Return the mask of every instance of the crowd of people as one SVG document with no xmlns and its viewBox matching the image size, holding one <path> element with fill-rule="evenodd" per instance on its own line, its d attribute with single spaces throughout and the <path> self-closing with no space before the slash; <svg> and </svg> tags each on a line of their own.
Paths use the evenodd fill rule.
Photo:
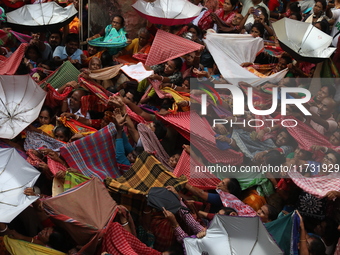
<svg viewBox="0 0 340 255">
<path fill-rule="evenodd" d="M 125 29 L 124 13 L 112 15 L 112 22 L 99 33 L 88 37 L 80 47 L 78 18 L 62 29 L 54 31 L 24 32 L 29 39 L 21 55 L 18 51 L 22 42 L 16 39 L 12 30 L 6 22 L 6 14 L 17 1 L 0 1 L 1 36 L 9 40 L 0 40 L 0 62 L 15 66 L 14 75 L 30 75 L 39 86 L 46 90 L 47 96 L 38 118 L 13 139 L 0 138 L 0 148 L 13 148 L 42 174 L 35 185 L 24 190 L 26 196 L 40 197 L 8 224 L 0 223 L 0 254 L 17 254 L 14 249 L 23 242 L 48 248 L 45 254 L 88 254 L 71 236 L 68 229 L 51 221 L 42 203 L 55 195 L 52 187 L 57 183 L 75 186 L 96 175 L 74 165 L 61 149 L 91 137 L 114 125 L 114 167 L 119 169 L 111 178 L 126 176 L 137 169 L 141 155 L 153 158 L 176 179 L 185 173 L 187 181 L 175 187 L 164 183 L 164 188 L 173 193 L 182 206 L 174 213 L 166 208 L 151 207 L 145 197 L 139 213 L 130 215 L 126 208 L 131 207 L 122 200 L 116 217 L 106 225 L 108 229 L 102 241 L 98 242 L 96 254 L 185 254 L 184 238 L 204 238 L 211 222 L 216 214 L 232 217 L 258 216 L 263 223 L 273 222 L 295 212 L 300 222 L 295 255 L 325 255 L 340 254 L 338 226 L 340 222 L 339 206 L 340 188 L 338 177 L 340 160 L 339 93 L 338 83 L 340 62 L 338 49 L 330 58 L 320 63 L 298 62 L 280 47 L 271 23 L 286 18 L 309 23 L 333 38 L 332 46 L 338 47 L 340 10 L 340 2 L 320 0 L 302 2 L 274 0 L 189 0 L 202 9 L 200 15 L 187 24 L 171 26 L 152 24 L 147 20 L 136 38 L 130 38 Z M 204 40 L 207 32 L 221 34 L 240 34 L 263 38 L 265 47 L 256 56 L 254 62 L 243 62 L 241 66 L 262 78 L 286 70 L 286 76 L 278 82 L 266 82 L 253 88 L 253 95 L 247 95 L 248 81 L 238 83 L 246 98 L 251 97 L 256 109 L 270 109 L 274 92 L 286 87 L 297 87 L 318 90 L 304 106 L 312 115 L 305 115 L 294 105 L 287 105 L 286 116 L 281 115 L 280 103 L 272 115 L 256 116 L 247 109 L 244 115 L 233 115 L 233 105 L 243 103 L 235 100 L 229 90 L 214 88 L 215 84 L 228 83 L 228 78 L 221 74 L 222 65 L 217 65 Z M 162 30 L 190 43 L 197 43 L 201 48 L 152 66 L 145 66 L 158 30 Z M 226 165 L 254 167 L 291 167 L 296 173 L 258 173 L 254 176 L 248 173 L 232 176 L 227 173 L 210 173 L 216 187 L 203 180 L 200 186 L 184 169 L 193 165 L 206 166 Z M 142 62 L 146 70 L 153 71 L 152 75 L 138 82 L 119 69 L 124 65 L 133 65 Z M 201 115 L 201 96 L 209 92 L 207 114 Z M 66 78 L 70 69 L 62 69 L 68 63 L 75 69 L 76 78 Z M 52 86 L 47 82 L 56 77 L 66 81 L 60 86 Z M 307 95 L 291 92 L 286 98 L 302 98 Z M 98 158 L 97 164 L 102 164 L 100 152 L 93 151 L 92 158 Z M 78 0 L 59 2 L 63 6 L 73 3 L 78 9 Z M 216 118 L 226 120 L 227 124 L 213 124 Z M 258 126 L 251 125 L 253 119 L 266 123 Z M 309 186 L 311 182 L 320 185 L 312 192 Z M 326 81 L 321 79 L 316 86 L 313 82 L 317 78 L 333 78 Z M 75 161 L 84 162 L 86 157 L 81 155 Z M 168 48 L 157 45 L 160 53 Z M 282 125 L 293 120 L 297 125 Z M 31 1 L 34 5 L 49 1 Z M 264 122 L 267 118 L 281 121 Z M 114 193 L 105 182 L 112 197 Z M 190 154 L 190 162 L 183 160 Z M 128 188 L 139 190 L 137 185 Z M 26 0 L 22 4 L 32 4 Z"/>
</svg>

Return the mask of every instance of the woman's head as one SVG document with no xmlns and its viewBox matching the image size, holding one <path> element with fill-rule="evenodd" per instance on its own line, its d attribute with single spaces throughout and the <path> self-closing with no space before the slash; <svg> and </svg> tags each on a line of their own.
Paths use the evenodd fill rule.
<svg viewBox="0 0 340 255">
<path fill-rule="evenodd" d="M 263 205 L 257 212 L 257 214 L 260 218 L 263 223 L 271 222 L 272 221 L 276 219 L 279 213 L 279 212 L 274 206 L 267 204 L 265 205 Z"/>
<path fill-rule="evenodd" d="M 324 243 L 319 237 L 315 236 L 313 236 L 307 235 L 307 239 L 309 255 L 326 255 L 326 248 Z"/>
<path fill-rule="evenodd" d="M 99 50 L 99 48 L 94 46 L 88 45 L 87 50 L 89 54 L 89 56 L 92 56 L 96 54 Z"/>
<path fill-rule="evenodd" d="M 292 13 L 301 13 L 301 9 L 300 4 L 299 2 L 290 2 L 289 6 L 289 10 L 290 9 Z"/>
<path fill-rule="evenodd" d="M 335 172 L 333 171 L 337 170 L 335 165 L 339 165 L 340 163 L 340 154 L 334 151 L 329 149 L 325 156 L 324 157 L 321 162 L 321 169 L 324 173 L 328 171 L 329 170 Z"/>
<path fill-rule="evenodd" d="M 181 70 L 182 66 L 182 59 L 180 58 L 175 58 L 177 59 L 170 60 L 166 62 L 164 70 L 164 73 L 168 75 L 172 75 L 172 74 Z"/>
<path fill-rule="evenodd" d="M 229 12 L 234 10 L 235 9 L 237 4 L 238 4 L 238 0 L 225 0 L 223 5 L 222 8 L 225 12 Z"/>
<path fill-rule="evenodd" d="M 112 24 L 111 22 L 112 27 L 116 29 L 118 31 L 125 26 L 125 22 L 123 17 L 120 15 L 115 15 L 112 20 Z"/>
<path fill-rule="evenodd" d="M 143 47 L 149 42 L 151 34 L 150 33 L 147 29 L 143 27 L 144 28 L 139 29 L 138 33 L 139 43 L 140 46 Z"/>
<path fill-rule="evenodd" d="M 263 37 L 265 29 L 264 25 L 260 23 L 254 23 L 251 28 L 250 34 L 255 38 L 258 37 Z"/>
<path fill-rule="evenodd" d="M 334 131 L 334 133 L 330 136 L 329 141 L 332 145 L 336 146 L 340 146 L 340 129 L 336 129 L 338 130 Z"/>
<path fill-rule="evenodd" d="M 216 188 L 234 195 L 234 196 L 238 197 L 240 194 L 242 190 L 238 181 L 236 178 L 224 178 L 216 187 Z"/>
<path fill-rule="evenodd" d="M 186 54 L 184 57 L 185 61 L 188 66 L 192 66 L 194 63 L 194 61 L 196 54 L 195 52 L 193 52 Z"/>
<path fill-rule="evenodd" d="M 276 145 L 279 147 L 284 145 L 288 145 L 291 144 L 294 140 L 294 139 L 289 133 L 286 129 L 282 129 L 278 134 L 276 140 Z"/>
<path fill-rule="evenodd" d="M 41 58 L 41 54 L 38 47 L 34 45 L 31 45 L 27 47 L 25 55 L 27 59 L 29 59 L 35 62 L 36 62 Z"/>
<path fill-rule="evenodd" d="M 315 23 L 314 26 L 320 30 L 325 33 L 327 33 L 329 29 L 329 24 L 327 20 L 324 19 L 320 21 Z"/>
<path fill-rule="evenodd" d="M 199 28 L 198 26 L 191 24 L 188 27 L 188 32 L 192 34 L 192 40 L 194 41 L 200 38 L 201 38 L 202 34 L 202 32 Z"/>
<path fill-rule="evenodd" d="M 57 126 L 54 130 L 54 137 L 58 140 L 65 142 L 67 142 L 71 139 L 72 135 L 71 129 L 67 127 L 63 126 Z"/>
<path fill-rule="evenodd" d="M 313 14 L 316 15 L 322 15 L 325 10 L 326 10 L 327 4 L 326 0 L 316 0 L 315 3 L 315 4 L 313 8 Z"/>
<path fill-rule="evenodd" d="M 218 212 L 219 215 L 227 215 L 234 216 L 238 216 L 238 215 L 237 211 L 233 208 L 229 207 L 222 207 Z"/>
<path fill-rule="evenodd" d="M 100 58 L 94 57 L 89 61 L 89 70 L 96 70 L 101 69 L 101 62 Z"/>
<path fill-rule="evenodd" d="M 43 106 L 41 110 L 38 118 L 40 125 L 50 124 L 52 120 L 54 114 L 53 113 L 53 109 L 48 106 Z"/>
<path fill-rule="evenodd" d="M 324 84 L 317 93 L 316 98 L 315 98 L 317 102 L 321 102 L 324 98 L 329 97 L 333 98 L 336 92 L 336 90 L 334 86 L 329 84 Z"/>
<path fill-rule="evenodd" d="M 56 228 L 52 227 L 47 227 L 42 230 L 42 231 L 38 233 L 38 237 L 40 241 L 41 241 L 45 244 L 59 251 L 66 252 L 72 248 L 72 244 L 70 240 L 71 239 L 67 237 L 67 233 L 61 229 Z"/>
<path fill-rule="evenodd" d="M 255 9 L 259 10 L 259 15 L 254 15 L 255 24 L 256 23 L 263 23 L 263 22 L 267 24 L 268 26 L 269 24 L 269 16 L 266 9 L 265 8 L 260 6 Z"/>
<path fill-rule="evenodd" d="M 294 12 L 288 17 L 291 19 L 301 21 L 302 19 L 302 15 L 298 12 Z"/>
<path fill-rule="evenodd" d="M 309 160 L 311 159 L 313 154 L 312 153 L 312 152 L 305 150 L 304 150 L 299 147 L 297 147 L 294 152 L 294 159 L 305 160 Z"/>
<path fill-rule="evenodd" d="M 175 168 L 179 160 L 180 156 L 180 154 L 176 153 L 178 154 L 175 154 L 169 158 L 168 164 L 173 168 Z"/>
</svg>

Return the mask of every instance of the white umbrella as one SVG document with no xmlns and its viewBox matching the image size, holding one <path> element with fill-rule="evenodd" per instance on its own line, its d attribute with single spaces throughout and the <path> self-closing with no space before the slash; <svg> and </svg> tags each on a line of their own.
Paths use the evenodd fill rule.
<svg viewBox="0 0 340 255">
<path fill-rule="evenodd" d="M 187 255 L 200 255 L 204 252 L 206 252 L 210 255 L 218 255 L 222 254 L 227 255 L 263 255 L 267 254 L 274 255 L 282 255 L 284 254 L 275 242 L 258 217 L 238 217 L 222 215 L 216 215 L 207 230 L 206 236 L 201 239 L 195 238 L 185 238 L 184 242 Z"/>
<path fill-rule="evenodd" d="M 309 23 L 294 20 L 286 18 L 284 18 L 272 24 L 277 37 L 282 48 L 284 50 L 290 54 L 294 59 L 304 61 L 315 63 L 321 62 L 330 57 L 336 48 L 332 47 L 329 47 L 331 43 L 333 38 Z"/>
<path fill-rule="evenodd" d="M 0 138 L 12 139 L 15 137 L 38 117 L 40 111 L 46 96 L 46 92 L 37 85 L 29 75 L 17 75 L 13 76 L 9 75 L 1 75 L 0 78 Z"/>
<path fill-rule="evenodd" d="M 174 25 L 185 24 L 189 23 L 194 19 L 200 14 L 202 8 L 197 6 L 193 4 L 187 0 L 159 0 L 151 1 L 137 0 L 137 2 L 131 6 L 142 16 L 142 17 L 148 19 L 151 23 L 156 24 L 161 24 L 170 26 Z"/>
<path fill-rule="evenodd" d="M 20 213 L 33 202 L 38 199 L 38 197 L 32 196 L 27 196 L 23 194 L 24 190 L 28 187 L 32 187 L 38 178 L 41 173 L 37 170 L 21 157 L 17 151 L 13 148 L 7 148 L 5 149 L 1 148 L 0 151 L 0 222 L 9 223 Z"/>
<path fill-rule="evenodd" d="M 17 30 L 40 31 L 51 31 L 56 30 L 62 27 L 71 22 L 77 13 L 77 11 L 73 5 L 73 4 L 68 6 L 64 8 L 57 4 L 56 2 L 52 1 L 52 2 L 37 4 L 27 4 L 22 7 L 15 10 L 11 12 L 7 13 L 7 22 L 13 29 Z"/>
</svg>

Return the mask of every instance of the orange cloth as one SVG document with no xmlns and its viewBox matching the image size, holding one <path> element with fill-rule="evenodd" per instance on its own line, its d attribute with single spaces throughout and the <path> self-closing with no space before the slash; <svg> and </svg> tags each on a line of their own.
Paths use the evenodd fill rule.
<svg viewBox="0 0 340 255">
<path fill-rule="evenodd" d="M 257 191 L 253 189 L 249 189 L 251 190 L 246 191 L 244 198 L 245 197 L 242 201 L 244 203 L 252 207 L 255 211 L 259 210 L 262 206 L 266 204 L 266 201 L 264 197 L 259 195 Z"/>
</svg>

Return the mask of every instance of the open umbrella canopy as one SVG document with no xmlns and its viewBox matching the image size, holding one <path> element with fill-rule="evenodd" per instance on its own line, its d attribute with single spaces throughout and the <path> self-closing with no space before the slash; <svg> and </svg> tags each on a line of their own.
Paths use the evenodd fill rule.
<svg viewBox="0 0 340 255">
<path fill-rule="evenodd" d="M 29 75 L 1 75 L 0 78 L 0 138 L 12 139 L 16 136 L 37 118 L 46 96 L 46 92 L 41 89 L 33 80 Z"/>
<path fill-rule="evenodd" d="M 271 254 L 272 255 L 283 255 L 283 253 L 265 228 L 259 217 L 238 217 L 222 215 L 216 215 L 207 230 L 206 236 L 200 239 L 196 238 L 185 238 L 184 241 L 186 251 L 188 255 L 200 255 L 206 252 L 210 255 L 218 255 L 222 254 L 227 255 L 242 255 L 246 254 L 257 255 Z"/>
<path fill-rule="evenodd" d="M 309 23 L 294 20 L 285 18 L 273 23 L 273 27 L 282 49 L 289 53 L 293 58 L 297 60 L 310 62 L 315 63 L 321 62 L 330 57 L 336 48 L 332 47 L 329 47 L 331 43 L 333 38 Z"/>
<path fill-rule="evenodd" d="M 39 32 L 50 31 L 59 29 L 67 24 L 71 22 L 77 13 L 77 11 L 73 5 L 73 4 L 68 6 L 64 8 L 58 5 L 56 2 L 52 1 L 52 2 L 37 4 L 27 4 L 22 7 L 15 10 L 11 12 L 7 13 L 7 23 L 15 30 L 26 30 L 34 32 Z"/>
<path fill-rule="evenodd" d="M 131 6 L 143 17 L 147 19 L 152 23 L 157 24 L 161 24 L 170 26 L 189 23 L 199 15 L 201 11 L 201 8 L 193 4 L 189 1 L 185 0 L 156 0 L 152 2 L 148 1 L 141 0 L 137 0 L 137 2 Z"/>
<path fill-rule="evenodd" d="M 28 187 L 32 187 L 38 178 L 41 173 L 32 166 L 24 159 L 20 155 L 14 148 L 1 148 L 0 151 L 0 222 L 9 223 L 20 213 L 33 202 L 39 198 L 36 196 L 28 196 L 24 195 L 24 190 Z"/>
<path fill-rule="evenodd" d="M 171 191 L 170 191 L 163 187 L 152 187 L 147 195 L 148 205 L 160 211 L 163 211 L 163 207 L 167 210 L 173 213 L 177 213 L 181 206 L 179 199 L 176 194 Z"/>
</svg>

